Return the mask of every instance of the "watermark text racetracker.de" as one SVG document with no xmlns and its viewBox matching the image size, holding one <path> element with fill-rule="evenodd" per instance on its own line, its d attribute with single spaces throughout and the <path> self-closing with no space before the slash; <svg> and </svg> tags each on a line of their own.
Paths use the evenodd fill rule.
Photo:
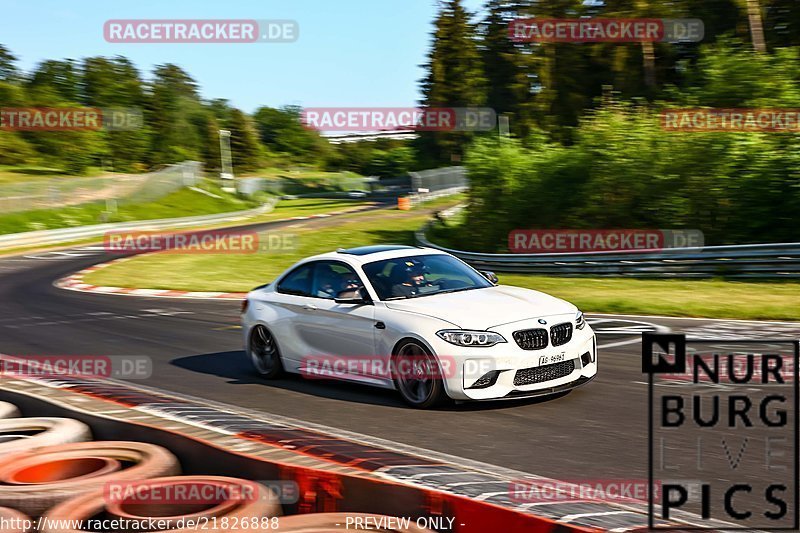
<svg viewBox="0 0 800 533">
<path fill-rule="evenodd" d="M 512 253 L 562 253 L 585 252 L 605 252 L 643 250 L 657 251 L 669 248 L 702 247 L 704 243 L 704 236 L 701 230 L 673 230 L 617 229 L 595 230 L 567 229 L 533 229 L 527 230 L 520 229 L 509 232 L 508 247 Z"/>
<path fill-rule="evenodd" d="M 30 378 L 56 378 L 66 376 L 88 378 L 108 378 L 124 380 L 146 380 L 152 376 L 153 364 L 151 357 L 138 355 L 123 356 L 91 355 L 3 355 L 0 359 L 0 377 L 25 379 Z"/>
<path fill-rule="evenodd" d="M 509 22 L 509 38 L 517 42 L 574 43 L 588 43 L 609 42 L 624 43 L 647 42 L 700 42 L 704 35 L 704 23 L 698 19 L 659 19 L 637 18 L 609 18 L 605 19 L 593 18 L 569 19 L 521 18 Z"/>
<path fill-rule="evenodd" d="M 290 43 L 299 39 L 299 24 L 293 20 L 218 19 L 214 20 L 180 19 L 118 19 L 105 21 L 103 30 L 105 41 L 112 43 L 244 43 Z"/>
<path fill-rule="evenodd" d="M 647 501 L 649 483 L 647 479 L 587 479 L 565 480 L 537 480 L 517 479 L 509 483 L 509 496 L 512 501 L 519 504 L 530 503 L 589 501 L 609 501 L 633 503 L 641 503 Z M 655 489 L 659 491 L 660 485 L 656 484 Z"/>
<path fill-rule="evenodd" d="M 0 107 L 0 130 L 13 131 L 128 131 L 141 128 L 143 124 L 143 116 L 141 110 L 133 108 L 56 107 Z"/>
<path fill-rule="evenodd" d="M 205 230 L 207 231 L 174 232 L 137 231 L 133 232 L 109 232 L 104 235 L 104 248 L 107 252 L 119 254 L 162 252 L 167 253 L 198 254 L 246 254 L 287 251 L 295 250 L 297 245 L 297 234 L 279 231 L 269 232 L 218 230 Z"/>
<path fill-rule="evenodd" d="M 750 339 L 744 331 L 739 338 L 688 338 L 682 334 L 644 333 L 642 340 L 642 371 L 648 375 L 648 477 L 650 481 L 668 478 L 673 481 L 663 481 L 657 494 L 651 490 L 648 504 L 650 529 L 669 529 L 668 522 L 685 511 L 696 515 L 695 525 L 715 530 L 798 530 L 800 516 L 797 501 L 800 484 L 798 425 L 798 386 L 797 365 L 800 354 L 800 341 L 789 339 Z"/>
<path fill-rule="evenodd" d="M 661 125 L 664 130 L 672 132 L 712 132 L 721 131 L 744 132 L 800 132 L 800 109 L 764 108 L 757 108 L 708 109 L 696 108 L 694 109 L 669 109 L 661 112 Z"/>
<path fill-rule="evenodd" d="M 454 356 L 438 354 L 435 360 L 424 355 L 397 358 L 379 355 L 355 355 L 347 356 L 323 354 L 306 356 L 301 359 L 300 374 L 309 379 L 336 379 L 357 377 L 387 379 L 402 377 L 419 380 L 455 378 L 461 372 L 465 379 L 475 380 L 489 372 L 497 370 L 492 361 L 469 359 L 460 365 Z"/>
<path fill-rule="evenodd" d="M 225 501 L 250 502 L 262 500 L 291 505 L 299 500 L 299 488 L 297 482 L 286 480 L 261 480 L 255 481 L 229 478 L 223 483 L 211 479 L 193 480 L 189 479 L 175 483 L 163 483 L 157 480 L 109 481 L 103 486 L 103 495 L 106 505 L 143 505 L 164 506 L 203 505 L 213 502 Z"/>
<path fill-rule="evenodd" d="M 489 131 L 497 127 L 497 117 L 494 109 L 482 107 L 453 107 L 419 108 L 397 107 L 309 107 L 302 110 L 300 120 L 306 127 L 322 131 L 345 131 L 349 132 L 362 131 L 403 130 L 432 131 Z"/>
</svg>

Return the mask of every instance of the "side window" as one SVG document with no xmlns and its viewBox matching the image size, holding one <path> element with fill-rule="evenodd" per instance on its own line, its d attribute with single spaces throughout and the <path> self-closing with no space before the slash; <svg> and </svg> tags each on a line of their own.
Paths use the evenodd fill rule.
<svg viewBox="0 0 800 533">
<path fill-rule="evenodd" d="M 314 263 L 299 266 L 282 279 L 276 290 L 280 293 L 303 296 L 311 296 L 311 290 L 312 273 L 314 269 Z"/>
<path fill-rule="evenodd" d="M 333 299 L 342 291 L 361 288 L 363 285 L 358 276 L 348 265 L 342 263 L 330 261 L 319 261 L 314 271 L 311 295 L 320 298 Z"/>
</svg>

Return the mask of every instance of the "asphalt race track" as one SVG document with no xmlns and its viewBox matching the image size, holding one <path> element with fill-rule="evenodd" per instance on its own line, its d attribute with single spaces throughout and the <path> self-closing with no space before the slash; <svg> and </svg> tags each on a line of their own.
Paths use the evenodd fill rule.
<svg viewBox="0 0 800 533">
<path fill-rule="evenodd" d="M 345 430 L 555 479 L 647 479 L 647 378 L 641 373 L 640 332 L 670 329 L 706 337 L 722 334 L 738 336 L 800 337 L 800 324 L 635 317 L 591 317 L 600 342 L 600 374 L 591 384 L 555 399 L 458 404 L 425 413 L 405 407 L 393 392 L 349 384 L 303 380 L 299 376 L 266 383 L 253 374 L 243 352 L 238 325 L 239 302 L 154 298 L 79 293 L 55 288 L 52 282 L 85 267 L 119 257 L 105 253 L 100 245 L 0 259 L 0 353 L 15 355 L 146 355 L 154 361 L 154 374 L 145 385 Z M 328 219 L 311 219 L 302 224 L 326 225 Z M 273 228 L 287 223 L 270 223 Z"/>
</svg>

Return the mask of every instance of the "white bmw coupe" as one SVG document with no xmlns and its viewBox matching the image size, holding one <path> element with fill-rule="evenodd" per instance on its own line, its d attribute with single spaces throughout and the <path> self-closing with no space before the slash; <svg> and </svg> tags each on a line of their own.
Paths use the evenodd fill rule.
<svg viewBox="0 0 800 533">
<path fill-rule="evenodd" d="M 274 282 L 250 291 L 241 309 L 245 349 L 257 372 L 266 378 L 275 378 L 285 371 L 323 379 L 342 379 L 397 390 L 412 407 L 427 408 L 448 397 L 459 401 L 521 398 L 553 394 L 572 389 L 593 379 L 597 371 L 597 347 L 594 333 L 576 306 L 538 291 L 497 284 L 497 278 L 492 272 L 479 272 L 452 255 L 434 249 L 394 245 L 380 245 L 355 248 L 309 257 L 292 266 Z"/>
</svg>

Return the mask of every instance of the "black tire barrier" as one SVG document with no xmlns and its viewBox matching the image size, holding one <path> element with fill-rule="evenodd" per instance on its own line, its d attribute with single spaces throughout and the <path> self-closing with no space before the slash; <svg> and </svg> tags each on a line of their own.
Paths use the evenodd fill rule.
<svg viewBox="0 0 800 533">
<path fill-rule="evenodd" d="M 9 454 L 48 446 L 87 441 L 91 439 L 91 431 L 87 425 L 79 421 L 67 418 L 7 418 L 0 420 L 0 457 L 4 457 Z"/>
<path fill-rule="evenodd" d="M 13 418 L 20 417 L 20 412 L 16 406 L 10 403 L 4 402 L 0 402 L 0 419 Z"/>
<path fill-rule="evenodd" d="M 179 474 L 180 468 L 177 458 L 166 449 L 152 444 L 120 441 L 74 443 L 42 448 L 32 452 L 18 453 L 0 458 L 0 505 L 17 509 L 31 516 L 39 516 L 48 509 L 68 499 L 103 487 L 110 482 L 126 483 Z"/>
</svg>

